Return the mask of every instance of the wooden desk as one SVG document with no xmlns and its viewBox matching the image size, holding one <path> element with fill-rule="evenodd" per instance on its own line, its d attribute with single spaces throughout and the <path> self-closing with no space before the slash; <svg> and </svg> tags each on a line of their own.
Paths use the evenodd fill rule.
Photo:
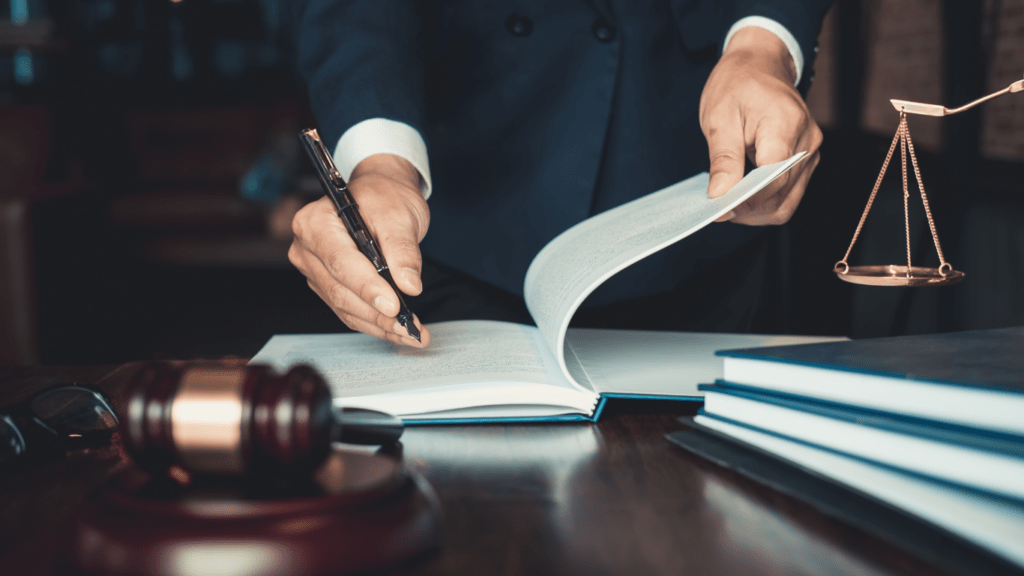
<svg viewBox="0 0 1024 576">
<path fill-rule="evenodd" d="M 621 415 L 593 424 L 518 425 L 412 428 L 403 437 L 406 466 L 426 477 L 439 495 L 444 510 L 442 552 L 401 574 L 655 575 L 662 574 L 940 574 L 944 572 L 874 537 L 825 516 L 803 504 L 673 447 L 662 436 L 681 427 L 671 415 Z M 116 436 L 114 447 L 71 454 L 60 462 L 0 476 L 0 572 L 5 575 L 65 573 L 67 552 L 62 540 L 69 519 L 84 495 L 126 464 Z M 52 368 L 0 368 L 0 407 L 57 382 L 96 382 L 118 402 L 118 391 L 130 372 L 131 365 L 112 367 Z"/>
</svg>

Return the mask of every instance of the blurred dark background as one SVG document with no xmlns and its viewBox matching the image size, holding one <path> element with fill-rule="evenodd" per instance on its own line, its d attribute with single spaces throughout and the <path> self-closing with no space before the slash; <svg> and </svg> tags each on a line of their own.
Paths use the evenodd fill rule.
<svg viewBox="0 0 1024 576">
<path fill-rule="evenodd" d="M 187 358 L 252 355 L 274 332 L 334 332 L 344 328 L 287 261 L 290 214 L 320 192 L 295 148 L 297 130 L 314 124 L 301 81 L 294 72 L 285 0 L 0 0 L 0 364 L 116 362 L 148 358 Z M 1009 95 L 970 113 L 943 120 L 911 117 L 910 126 L 946 258 L 968 278 L 954 287 L 905 289 L 855 287 L 837 280 L 831 269 L 845 251 L 899 120 L 888 98 L 958 105 L 1020 79 L 1024 65 L 1019 39 L 1024 33 L 1024 0 L 839 0 L 825 23 L 809 104 L 826 133 L 821 162 L 795 219 L 766 235 L 777 254 L 779 313 L 768 331 L 865 337 L 1024 324 L 1024 301 L 1013 297 L 1024 289 L 1024 95 Z M 895 161 L 850 263 L 857 264 L 901 263 L 905 254 L 901 190 Z M 937 264 L 917 190 L 912 187 L 911 226 L 916 264 Z"/>
</svg>

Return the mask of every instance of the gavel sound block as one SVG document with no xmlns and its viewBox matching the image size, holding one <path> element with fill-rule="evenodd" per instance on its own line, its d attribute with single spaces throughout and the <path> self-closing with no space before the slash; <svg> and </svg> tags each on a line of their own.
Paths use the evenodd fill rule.
<svg viewBox="0 0 1024 576">
<path fill-rule="evenodd" d="M 262 367 L 178 369 L 164 363 L 144 367 L 134 378 L 121 422 L 125 443 L 137 464 L 90 497 L 79 513 L 73 532 L 73 559 L 85 573 L 115 576 L 219 574 L 241 576 L 272 574 L 307 575 L 345 574 L 385 568 L 412 561 L 437 549 L 439 508 L 435 497 L 425 481 L 405 470 L 397 459 L 378 454 L 330 449 L 330 392 L 320 376 L 304 366 L 279 376 Z"/>
</svg>

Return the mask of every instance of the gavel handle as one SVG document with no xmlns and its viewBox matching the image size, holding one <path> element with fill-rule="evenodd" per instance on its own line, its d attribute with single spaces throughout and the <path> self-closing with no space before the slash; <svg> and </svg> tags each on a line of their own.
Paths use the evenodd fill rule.
<svg viewBox="0 0 1024 576">
<path fill-rule="evenodd" d="M 350 408 L 333 408 L 334 424 L 332 428 L 331 437 L 332 442 L 366 445 L 379 445 L 384 446 L 393 444 L 398 441 L 404 431 L 404 424 L 401 419 L 386 413 L 366 409 Z"/>
</svg>

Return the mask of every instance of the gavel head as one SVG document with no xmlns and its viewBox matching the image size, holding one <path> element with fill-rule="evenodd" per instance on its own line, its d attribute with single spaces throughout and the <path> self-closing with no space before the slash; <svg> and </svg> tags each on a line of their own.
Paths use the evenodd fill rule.
<svg viewBox="0 0 1024 576">
<path fill-rule="evenodd" d="M 145 364 L 131 380 L 121 421 L 124 443 L 138 466 L 160 475 L 175 464 L 195 474 L 238 476 L 250 474 L 308 473 L 320 465 L 329 453 L 332 421 L 331 393 L 323 378 L 311 368 L 298 365 L 281 376 L 264 366 L 226 367 L 202 364 L 182 366 L 154 362 Z"/>
</svg>

